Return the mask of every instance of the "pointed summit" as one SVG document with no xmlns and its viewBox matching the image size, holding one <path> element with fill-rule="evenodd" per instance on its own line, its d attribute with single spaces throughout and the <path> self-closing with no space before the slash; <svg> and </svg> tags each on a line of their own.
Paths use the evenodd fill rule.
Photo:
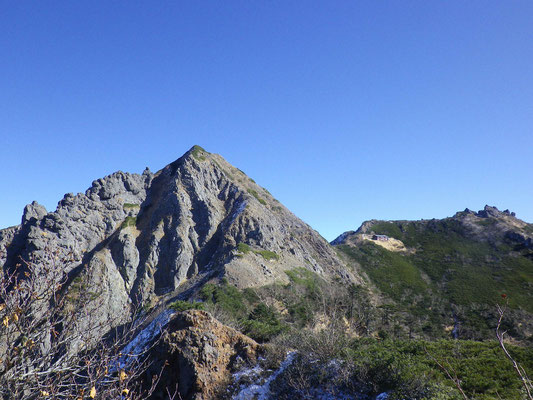
<svg viewBox="0 0 533 400">
<path fill-rule="evenodd" d="M 232 283 L 240 287 L 258 286 L 276 281 L 287 281 L 285 271 L 297 267 L 304 267 L 327 277 L 341 274 L 346 279 L 356 279 L 343 271 L 344 267 L 326 241 L 279 203 L 269 192 L 217 154 L 210 153 L 199 146 L 193 146 L 188 152 L 156 174 L 147 195 L 146 204 L 139 213 L 137 226 L 141 233 L 136 240 L 140 254 L 135 290 L 144 293 L 153 292 L 157 294 L 178 290 L 182 283 L 197 276 L 224 276 Z"/>
<path fill-rule="evenodd" d="M 85 194 L 66 195 L 55 212 L 32 212 L 19 228 L 0 235 L 0 249 L 6 249 L 9 257 L 0 259 L 1 264 L 9 263 L 21 255 L 24 259 L 43 258 L 50 249 L 69 260 L 63 266 L 75 282 L 84 281 L 87 287 L 99 288 L 99 294 L 105 309 L 97 311 L 103 320 L 139 301 L 145 304 L 176 295 L 207 280 L 225 278 L 232 284 L 242 288 L 288 281 L 286 271 L 296 268 L 308 269 L 327 279 L 339 278 L 353 283 L 360 279 L 347 270 L 327 241 L 278 202 L 269 192 L 217 154 L 210 153 L 199 146 L 194 146 L 181 157 L 154 174 L 147 170 L 142 175 L 119 172 L 95 181 Z"/>
</svg>

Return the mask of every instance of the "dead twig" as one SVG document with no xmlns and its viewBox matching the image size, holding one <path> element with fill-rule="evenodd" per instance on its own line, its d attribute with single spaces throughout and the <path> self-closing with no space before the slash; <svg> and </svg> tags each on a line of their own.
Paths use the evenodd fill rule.
<svg viewBox="0 0 533 400">
<path fill-rule="evenodd" d="M 507 349 L 504 342 L 504 336 L 507 332 L 501 330 L 501 324 L 505 313 L 506 307 L 503 308 L 497 305 L 499 317 L 496 329 L 496 335 L 501 348 L 508 359 L 512 362 L 513 366 L 521 381 L 526 391 L 527 395 L 530 400 L 533 400 L 532 389 L 533 391 L 533 385 L 530 379 L 527 375 L 524 369 L 511 355 Z"/>
</svg>

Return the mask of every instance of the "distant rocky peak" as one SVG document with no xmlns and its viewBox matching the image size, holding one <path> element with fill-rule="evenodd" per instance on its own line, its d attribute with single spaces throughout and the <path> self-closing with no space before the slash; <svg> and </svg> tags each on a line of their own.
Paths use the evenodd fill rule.
<svg viewBox="0 0 533 400">
<path fill-rule="evenodd" d="M 374 225 L 380 221 L 375 219 L 371 219 L 373 220 L 364 221 L 361 225 L 356 231 L 355 233 L 369 233 L 371 232 Z"/>
<path fill-rule="evenodd" d="M 337 237 L 337 238 L 330 242 L 331 245 L 335 245 L 344 244 L 344 243 L 348 237 L 355 234 L 357 232 L 353 231 L 346 231 Z"/>
<path fill-rule="evenodd" d="M 461 212 L 457 212 L 454 217 L 458 218 L 466 216 L 474 216 L 480 218 L 495 218 L 516 217 L 516 214 L 507 209 L 501 212 L 496 206 L 485 205 L 485 207 L 477 212 L 473 211 L 468 208 Z"/>
<path fill-rule="evenodd" d="M 474 214 L 479 217 L 484 218 L 494 217 L 496 218 L 504 216 L 510 216 L 514 217 L 517 215 L 513 212 L 511 212 L 507 209 L 503 211 L 500 211 L 497 207 L 493 206 L 485 205 L 484 209 L 477 212 L 477 213 Z"/>
<path fill-rule="evenodd" d="M 409 225 L 418 229 L 436 229 L 443 230 L 448 230 L 455 223 L 464 228 L 464 234 L 475 238 L 493 243 L 499 243 L 505 238 L 530 245 L 533 231 L 533 224 L 529 224 L 517 218 L 515 213 L 507 209 L 503 211 L 494 206 L 485 205 L 483 209 L 476 212 L 466 207 L 463 211 L 456 212 L 452 217 L 440 219 L 404 220 L 389 221 L 373 219 L 363 222 L 356 232 L 351 231 L 345 232 L 330 243 L 334 245 L 356 243 L 361 235 L 368 234 L 380 234 L 383 229 L 388 230 L 392 229 L 392 237 L 396 231 L 400 237 L 405 233 L 405 227 Z"/>
</svg>

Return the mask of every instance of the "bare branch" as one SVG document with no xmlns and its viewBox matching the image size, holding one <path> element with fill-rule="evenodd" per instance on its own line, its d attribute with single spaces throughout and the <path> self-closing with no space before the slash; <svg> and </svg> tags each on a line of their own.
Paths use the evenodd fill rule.
<svg viewBox="0 0 533 400">
<path fill-rule="evenodd" d="M 461 381 L 458 377 L 456 372 L 453 368 L 449 362 L 448 365 L 448 369 L 444 364 L 440 362 L 424 347 L 426 354 L 443 370 L 446 375 L 453 383 L 461 394 L 464 400 L 469 400 L 469 399 L 463 390 L 461 386 Z M 453 371 L 453 376 L 452 374 Z"/>
<path fill-rule="evenodd" d="M 533 400 L 532 394 L 533 386 L 531 381 L 523 368 L 510 354 L 505 346 L 504 340 L 504 336 L 507 332 L 501 330 L 501 326 L 503 319 L 505 313 L 506 307 L 503 308 L 498 305 L 497 306 L 499 317 L 496 329 L 496 336 L 501 347 L 504 353 L 508 359 L 512 362 L 513 366 L 519 377 L 526 391 L 527 395 L 530 400 Z"/>
<path fill-rule="evenodd" d="M 103 300 L 93 297 L 89 291 L 81 291 L 74 305 L 69 303 L 68 292 L 62 289 L 68 283 L 68 277 L 63 268 L 62 260 L 58 260 L 56 252 L 46 251 L 40 260 L 21 261 L 12 270 L 3 270 L 0 279 L 0 397 L 4 400 L 28 400 L 43 397 L 59 400 L 86 397 L 97 399 L 146 399 L 153 391 L 152 387 L 142 389 L 140 377 L 149 365 L 147 358 L 148 349 L 141 353 L 129 355 L 128 364 L 121 369 L 112 367 L 119 365 L 124 356 L 121 351 L 137 332 L 140 309 L 129 310 L 133 314 L 132 322 L 124 325 L 118 318 L 103 322 L 94 318 L 96 310 L 103 305 Z M 102 340 L 102 335 L 111 327 L 122 325 L 121 332 Z M 152 384 L 157 384 L 161 378 L 160 374 Z"/>
</svg>

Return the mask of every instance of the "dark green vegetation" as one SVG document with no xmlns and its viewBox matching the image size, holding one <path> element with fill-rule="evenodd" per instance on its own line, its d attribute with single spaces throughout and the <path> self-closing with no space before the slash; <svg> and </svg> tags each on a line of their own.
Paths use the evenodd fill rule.
<svg viewBox="0 0 533 400">
<path fill-rule="evenodd" d="M 400 240 L 414 252 L 408 253 L 392 252 L 366 239 L 356 245 L 338 245 L 338 249 L 350 259 L 357 261 L 380 291 L 394 302 L 389 305 L 390 311 L 399 313 L 408 312 L 408 316 L 403 318 L 405 323 L 425 337 L 447 337 L 444 326 L 453 324 L 453 313 L 461 323 L 459 334 L 462 338 L 481 339 L 492 337 L 496 319 L 496 305 L 504 292 L 507 296 L 511 310 L 508 314 L 505 322 L 516 338 L 524 340 L 531 339 L 514 329 L 526 313 L 533 313 L 533 258 L 530 250 L 520 248 L 502 234 L 492 240 L 474 236 L 460 218 L 414 222 L 405 221 L 389 222 L 375 222 L 370 229 L 377 234 L 384 234 Z M 485 227 L 495 226 L 496 218 L 476 219 L 475 224 Z"/>
<path fill-rule="evenodd" d="M 247 189 L 248 193 L 250 194 L 258 200 L 262 205 L 266 205 L 267 204 L 265 200 L 259 196 L 259 195 L 256 190 L 252 189 Z"/>
<path fill-rule="evenodd" d="M 274 284 L 254 289 L 250 288 L 240 290 L 229 284 L 224 280 L 219 284 L 210 283 L 203 286 L 198 295 L 204 303 L 206 310 L 211 312 L 223 322 L 242 330 L 246 334 L 261 342 L 269 341 L 281 333 L 300 330 L 305 327 L 312 327 L 319 319 L 344 316 L 351 321 L 359 320 L 352 328 L 366 333 L 371 312 L 365 290 L 358 287 L 345 288 L 341 287 L 332 287 L 315 274 L 303 268 L 298 268 L 287 272 L 291 282 L 287 284 Z"/>
<path fill-rule="evenodd" d="M 454 218 L 430 221 L 425 223 L 413 222 L 404 223 L 398 222 L 381 222 L 373 226 L 374 231 L 386 234 L 402 241 L 408 247 L 416 249 L 416 253 L 410 256 L 397 255 L 394 265 L 402 261 L 427 274 L 433 282 L 446 281 L 445 289 L 447 297 L 456 304 L 469 304 L 473 302 L 494 304 L 495 300 L 504 292 L 509 296 L 511 307 L 521 307 L 533 313 L 533 293 L 524 290 L 525 287 L 533 288 L 533 260 L 525 254 L 514 252 L 514 245 L 508 241 L 497 243 L 479 240 L 471 236 L 460 221 Z M 476 222 L 492 226 L 496 220 L 488 218 Z"/>
<path fill-rule="evenodd" d="M 196 145 L 192 147 L 192 154 L 194 158 L 200 161 L 205 161 L 206 159 L 205 153 L 207 153 L 207 151 L 200 146 Z"/>
<path fill-rule="evenodd" d="M 429 388 L 428 392 L 432 393 L 431 387 L 437 384 L 456 389 L 445 373 L 437 363 L 438 362 L 452 374 L 456 374 L 461 383 L 461 387 L 469 397 L 481 400 L 498 398 L 498 395 L 506 399 L 520 399 L 522 386 L 513 369 L 511 362 L 504 357 L 497 342 L 454 341 L 446 340 L 436 342 L 388 340 L 378 341 L 371 339 L 363 339 L 353 343 L 346 352 L 346 358 L 353 362 L 358 369 L 365 368 L 374 385 L 381 386 L 378 391 L 388 387 L 398 393 L 398 397 L 409 395 L 409 390 L 421 391 L 416 387 L 425 386 Z M 533 371 L 533 349 L 529 348 L 511 347 L 510 351 L 527 371 Z M 454 389 L 451 393 L 458 393 Z M 390 372 L 385 375 L 383 371 Z"/>
<path fill-rule="evenodd" d="M 121 225 L 121 229 L 132 226 L 136 226 L 136 223 L 137 219 L 138 218 L 129 216 L 125 218 Z"/>
<path fill-rule="evenodd" d="M 334 332 L 324 332 L 320 334 L 308 335 L 300 335 L 292 339 L 292 344 L 302 350 L 298 359 L 289 369 L 287 374 L 278 385 L 283 391 L 283 386 L 290 386 L 304 392 L 313 387 L 319 387 L 333 394 L 363 393 L 372 398 L 380 393 L 388 392 L 391 399 L 427 399 L 456 400 L 463 399 L 455 385 L 446 374 L 445 369 L 460 381 L 461 388 L 470 399 L 483 400 L 495 399 L 518 400 L 523 399 L 523 388 L 513 369 L 511 362 L 504 357 L 496 342 L 455 341 L 443 340 L 432 342 L 417 340 L 379 340 L 372 338 L 350 339 L 342 337 L 342 333 L 333 338 Z M 533 371 L 533 349 L 509 346 L 509 350 L 530 376 Z M 324 358 L 319 350 L 323 350 L 325 346 L 329 346 L 329 351 Z M 330 360 L 336 361 L 333 368 Z"/>
<path fill-rule="evenodd" d="M 179 312 L 193 309 L 198 310 L 204 310 L 204 304 L 200 302 L 191 302 L 180 300 L 178 300 L 170 304 L 170 308 L 175 311 Z"/>
<path fill-rule="evenodd" d="M 379 328 L 386 316 L 393 317 L 388 306 L 376 311 L 369 303 L 369 293 L 365 288 L 356 286 L 349 287 L 325 282 L 319 276 L 303 267 L 287 271 L 289 284 L 274 284 L 258 288 L 239 290 L 226 282 L 206 284 L 198 294 L 204 303 L 180 304 L 179 308 L 205 308 L 225 323 L 283 353 L 287 348 L 298 349 L 298 358 L 276 384 L 277 395 L 281 398 L 294 395 L 294 389 L 304 397 L 312 398 L 313 388 L 320 388 L 334 395 L 362 393 L 373 399 L 379 393 L 388 392 L 391 399 L 461 400 L 460 393 L 439 364 L 460 380 L 462 388 L 470 399 L 483 400 L 520 400 L 522 386 L 510 362 L 504 355 L 496 341 L 442 340 L 433 341 L 401 338 Z M 531 376 L 533 372 L 533 348 L 508 345 L 509 351 Z"/>
<path fill-rule="evenodd" d="M 238 328 L 244 333 L 256 340 L 262 342 L 267 341 L 285 330 L 287 326 L 281 322 L 279 313 L 276 309 L 262 302 L 253 289 L 240 290 L 223 281 L 221 285 L 211 284 L 204 285 L 199 294 L 205 305 L 205 309 L 211 312 L 222 321 Z M 203 304 L 201 303 L 190 303 L 193 304 Z"/>
<path fill-rule="evenodd" d="M 238 244 L 237 248 L 238 252 L 243 253 L 241 254 L 246 254 L 251 251 L 251 247 L 250 246 L 242 242 Z"/>
<path fill-rule="evenodd" d="M 253 249 L 247 244 L 240 242 L 237 247 L 238 255 L 242 256 L 243 255 L 252 252 L 258 255 L 260 255 L 266 260 L 278 260 L 279 256 L 274 252 L 267 250 L 257 250 Z"/>
<path fill-rule="evenodd" d="M 250 288 L 240 290 L 230 285 L 224 280 L 219 285 L 212 283 L 204 285 L 198 295 L 205 305 L 205 309 L 212 312 L 215 316 L 231 326 L 239 328 L 254 339 L 261 341 L 268 341 L 281 333 L 313 326 L 320 320 L 326 318 L 330 323 L 332 318 L 340 318 L 345 317 L 347 321 L 356 321 L 350 329 L 360 332 L 367 332 L 371 313 L 371 308 L 367 298 L 367 293 L 365 289 L 360 287 L 333 287 L 315 274 L 304 268 L 298 268 L 287 272 L 291 282 L 287 284 L 278 283 L 254 289 Z"/>
<path fill-rule="evenodd" d="M 274 252 L 267 250 L 256 250 L 255 253 L 260 255 L 266 260 L 275 260 L 279 259 L 279 256 Z"/>
</svg>

